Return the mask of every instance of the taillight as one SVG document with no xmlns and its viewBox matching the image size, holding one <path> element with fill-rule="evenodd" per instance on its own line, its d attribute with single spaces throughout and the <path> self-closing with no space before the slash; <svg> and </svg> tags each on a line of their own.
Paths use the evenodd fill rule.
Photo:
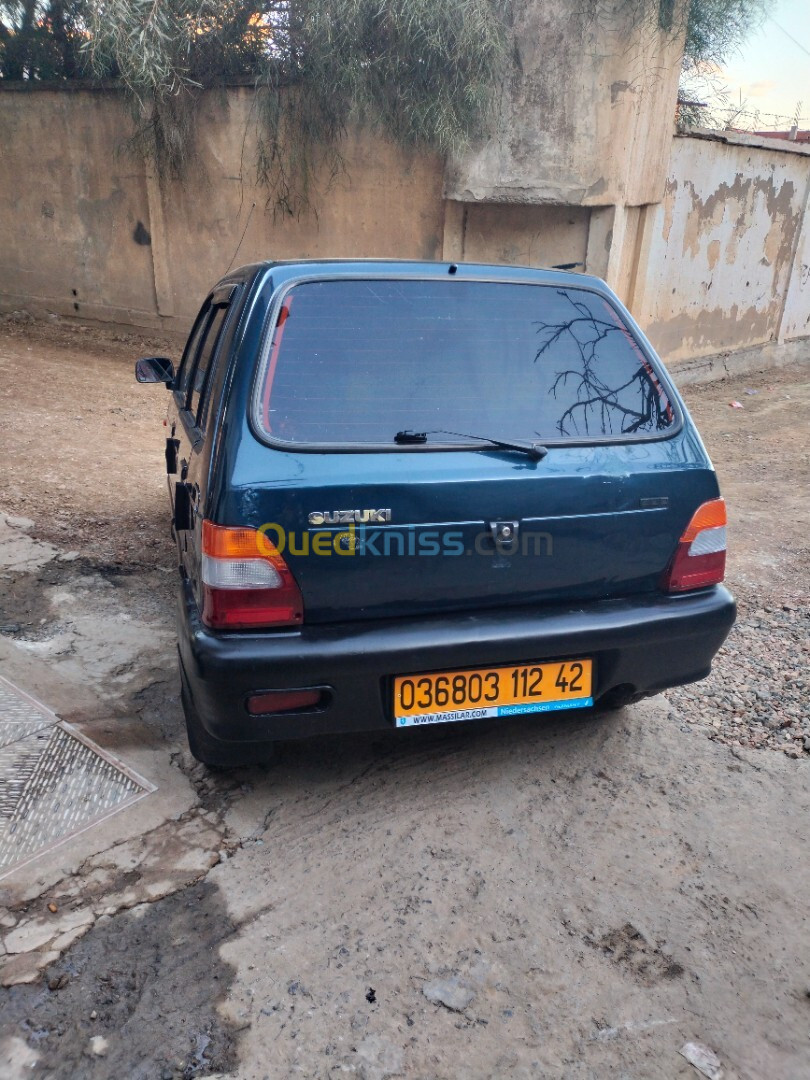
<svg viewBox="0 0 810 1080">
<path fill-rule="evenodd" d="M 201 570 L 203 601 L 202 621 L 207 626 L 218 629 L 239 629 L 295 625 L 303 622 L 303 601 L 297 584 L 281 555 L 264 533 L 252 528 L 219 526 L 205 520 L 202 529 L 202 563 Z"/>
<path fill-rule="evenodd" d="M 726 509 L 724 500 L 720 498 L 702 504 L 695 513 L 680 540 L 674 556 L 662 580 L 662 590 L 669 592 L 683 592 L 721 582 L 724 578 L 726 555 Z"/>
</svg>

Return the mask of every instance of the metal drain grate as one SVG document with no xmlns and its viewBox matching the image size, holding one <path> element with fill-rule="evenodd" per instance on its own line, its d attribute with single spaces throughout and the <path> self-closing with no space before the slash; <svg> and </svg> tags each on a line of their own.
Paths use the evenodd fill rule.
<svg viewBox="0 0 810 1080">
<path fill-rule="evenodd" d="M 0 675 L 0 876 L 155 790 L 152 786 Z"/>
</svg>

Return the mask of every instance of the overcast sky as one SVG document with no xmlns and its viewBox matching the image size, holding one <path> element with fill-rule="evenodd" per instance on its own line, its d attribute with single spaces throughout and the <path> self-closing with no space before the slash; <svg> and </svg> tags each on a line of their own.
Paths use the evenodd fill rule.
<svg viewBox="0 0 810 1080">
<path fill-rule="evenodd" d="M 729 60 L 721 73 L 732 104 L 738 105 L 741 94 L 750 111 L 760 110 L 763 129 L 769 127 L 773 118 L 765 114 L 793 115 L 800 101 L 803 127 L 810 128 L 810 0 L 776 0 L 770 18 L 752 35 L 739 54 Z"/>
</svg>

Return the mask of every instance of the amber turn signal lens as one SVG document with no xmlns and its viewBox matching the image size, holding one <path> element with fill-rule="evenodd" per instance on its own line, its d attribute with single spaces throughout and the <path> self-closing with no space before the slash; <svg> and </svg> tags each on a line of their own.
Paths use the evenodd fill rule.
<svg viewBox="0 0 810 1080">
<path fill-rule="evenodd" d="M 727 518 L 725 502 L 722 497 L 702 504 L 695 513 L 681 538 L 681 542 L 690 543 L 699 532 L 705 529 L 726 526 Z"/>
<path fill-rule="evenodd" d="M 250 558 L 268 558 L 272 560 L 280 557 L 277 549 L 262 531 L 253 528 L 220 526 L 204 519 L 202 534 L 202 549 L 205 554 L 217 558 L 243 559 Z"/>
</svg>

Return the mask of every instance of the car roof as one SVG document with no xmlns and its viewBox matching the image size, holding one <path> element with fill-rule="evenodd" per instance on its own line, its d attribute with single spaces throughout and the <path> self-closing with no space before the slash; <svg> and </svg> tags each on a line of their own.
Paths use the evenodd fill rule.
<svg viewBox="0 0 810 1080">
<path fill-rule="evenodd" d="M 244 281 L 264 273 L 271 273 L 276 284 L 293 279 L 325 276 L 354 278 L 368 275 L 413 278 L 441 278 L 449 276 L 469 280 L 473 279 L 586 288 L 612 296 L 612 292 L 602 279 L 591 275 L 555 268 L 542 268 L 469 262 L 368 259 L 311 259 L 307 260 L 270 260 L 241 267 L 229 273 L 222 283 Z"/>
</svg>

